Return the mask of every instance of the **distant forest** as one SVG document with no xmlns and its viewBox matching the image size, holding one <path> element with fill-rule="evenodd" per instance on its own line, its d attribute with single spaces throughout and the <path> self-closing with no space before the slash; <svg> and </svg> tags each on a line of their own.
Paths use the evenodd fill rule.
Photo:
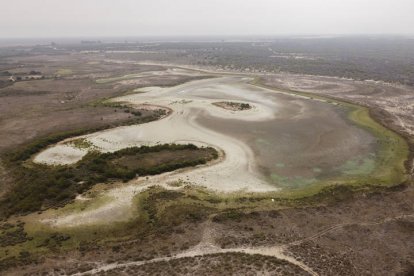
<svg viewBox="0 0 414 276">
<path fill-rule="evenodd" d="M 54 55 L 65 54 L 75 51 L 84 52 L 97 52 L 104 53 L 107 58 L 122 58 L 139 61 L 168 62 L 182 64 L 189 64 L 205 66 L 215 66 L 223 69 L 243 71 L 289 72 L 302 74 L 332 76 L 364 80 L 377 80 L 414 86 L 414 38 L 390 36 L 362 36 L 350 37 L 312 38 L 265 38 L 249 39 L 245 38 L 220 40 L 216 39 L 209 41 L 205 38 L 201 41 L 169 42 L 165 40 L 140 42 L 139 38 L 117 43 L 80 43 L 67 43 L 52 42 L 46 45 L 38 45 L 33 47 L 28 51 L 27 47 L 6 47 L 0 48 L 0 64 L 3 70 L 8 68 L 6 60 L 13 56 L 50 54 Z"/>
</svg>

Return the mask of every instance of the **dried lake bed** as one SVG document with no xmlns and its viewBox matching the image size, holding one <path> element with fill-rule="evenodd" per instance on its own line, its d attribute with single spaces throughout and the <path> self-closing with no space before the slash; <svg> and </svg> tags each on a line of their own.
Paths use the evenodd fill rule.
<svg viewBox="0 0 414 276">
<path fill-rule="evenodd" d="M 253 78 L 234 75 L 194 81 L 173 87 L 149 87 L 136 90 L 137 93 L 110 100 L 139 108 L 165 107 L 172 111 L 170 115 L 157 121 L 144 124 L 119 127 L 75 138 L 82 138 L 92 145 L 91 149 L 107 152 L 116 151 L 127 147 L 173 143 L 192 143 L 199 146 L 212 146 L 222 153 L 221 161 L 195 168 L 144 178 L 138 178 L 125 185 L 109 190 L 106 195 L 113 199 L 100 207 L 46 221 L 56 225 L 67 225 L 96 223 L 104 218 L 116 216 L 120 221 L 127 218 L 119 215 L 132 206 L 133 196 L 149 187 L 159 185 L 168 188 L 170 183 L 183 182 L 221 192 L 274 192 L 299 191 L 330 184 L 350 183 L 375 184 L 385 184 L 389 181 L 403 181 L 403 158 L 392 156 L 391 151 L 398 155 L 400 147 L 404 147 L 404 139 L 376 123 L 370 118 L 367 110 L 351 105 L 284 91 L 277 91 L 252 84 Z M 89 150 L 80 149 L 69 140 L 48 148 L 34 157 L 34 162 L 52 165 L 66 165 L 78 162 Z M 249 104 L 252 108 L 244 110 L 229 110 L 213 105 L 221 100 Z"/>
</svg>

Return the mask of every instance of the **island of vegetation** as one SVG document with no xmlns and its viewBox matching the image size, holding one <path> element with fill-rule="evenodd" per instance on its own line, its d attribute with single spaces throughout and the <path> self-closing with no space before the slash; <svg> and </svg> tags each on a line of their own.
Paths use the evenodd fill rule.
<svg viewBox="0 0 414 276">
<path fill-rule="evenodd" d="M 216 102 L 212 104 L 219 107 L 220 107 L 224 109 L 235 111 L 240 111 L 252 109 L 252 106 L 248 103 L 242 103 L 236 102 L 224 101 L 222 102 Z"/>
</svg>

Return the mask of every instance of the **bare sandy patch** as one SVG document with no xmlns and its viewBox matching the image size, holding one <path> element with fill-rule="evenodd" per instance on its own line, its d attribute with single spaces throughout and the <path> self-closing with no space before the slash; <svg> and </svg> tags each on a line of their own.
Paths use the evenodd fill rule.
<svg viewBox="0 0 414 276">
<path fill-rule="evenodd" d="M 40 163 L 48 165 L 66 165 L 73 164 L 79 161 L 87 154 L 87 150 L 78 148 L 71 145 L 65 144 L 58 144 L 43 151 L 34 157 L 33 161 L 36 163 Z"/>
</svg>

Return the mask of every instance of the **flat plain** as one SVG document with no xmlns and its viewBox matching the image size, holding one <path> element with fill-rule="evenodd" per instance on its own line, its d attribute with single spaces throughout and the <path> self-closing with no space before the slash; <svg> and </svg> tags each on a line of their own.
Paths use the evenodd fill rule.
<svg viewBox="0 0 414 276">
<path fill-rule="evenodd" d="M 197 48 L 210 49 L 208 44 L 181 44 L 191 55 L 179 58 L 175 53 L 177 44 L 120 44 L 115 52 L 112 44 L 82 45 L 62 45 L 54 49 L 46 45 L 25 49 L 28 55 L 17 54 L 9 48 L 0 49 L 2 80 L 0 108 L 1 200 L 0 268 L 3 274 L 139 274 L 220 274 L 226 271 L 233 274 L 376 275 L 411 273 L 414 261 L 412 172 L 413 168 L 413 89 L 410 85 L 270 71 L 266 62 L 254 70 L 239 60 L 227 62 L 227 67 L 220 66 L 215 59 L 206 64 L 204 55 L 196 56 Z M 11 82 L 8 75 L 23 76 L 35 72 L 39 77 Z M 243 52 L 250 48 L 240 45 Z M 225 43 L 221 47 L 236 47 Z"/>
</svg>

